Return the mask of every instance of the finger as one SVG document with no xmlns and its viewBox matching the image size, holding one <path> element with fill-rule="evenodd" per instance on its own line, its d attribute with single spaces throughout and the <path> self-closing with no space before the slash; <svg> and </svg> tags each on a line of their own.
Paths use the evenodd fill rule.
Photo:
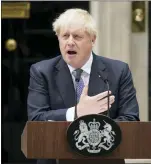
<svg viewBox="0 0 151 164">
<path fill-rule="evenodd" d="M 102 107 L 101 107 L 100 111 L 103 112 L 108 110 L 108 106 L 106 105 Z M 109 110 L 111 107 L 111 105 L 109 105 Z"/>
<path fill-rule="evenodd" d="M 107 109 L 108 111 L 108 105 L 106 104 L 102 106 L 101 109 Z M 109 110 L 111 107 L 111 105 L 109 105 Z"/>
<path fill-rule="evenodd" d="M 109 103 L 110 105 L 114 103 L 115 102 L 115 98 L 109 101 Z"/>
<path fill-rule="evenodd" d="M 100 104 L 100 106 L 104 105 L 108 103 L 108 98 L 105 98 L 97 102 Z M 115 95 L 114 97 L 113 95 L 109 97 L 109 104 L 112 104 L 115 100 Z"/>
<path fill-rule="evenodd" d="M 100 108 L 99 109 L 96 113 L 99 114 L 104 112 L 108 110 L 108 106 L 106 105 Z M 111 108 L 111 105 L 109 105 L 109 108 Z"/>
<path fill-rule="evenodd" d="M 108 105 L 105 105 L 100 108 L 100 112 L 102 112 L 106 111 L 111 108 L 111 106 L 110 104 L 108 109 Z"/>
<path fill-rule="evenodd" d="M 109 107 L 105 106 L 100 109 L 100 113 L 102 113 L 108 110 L 108 108 Z"/>
<path fill-rule="evenodd" d="M 95 96 L 92 97 L 98 101 L 102 99 L 108 95 L 108 91 L 104 91 L 106 92 L 103 92 Z M 109 91 L 109 94 L 111 94 L 111 91 Z"/>
</svg>

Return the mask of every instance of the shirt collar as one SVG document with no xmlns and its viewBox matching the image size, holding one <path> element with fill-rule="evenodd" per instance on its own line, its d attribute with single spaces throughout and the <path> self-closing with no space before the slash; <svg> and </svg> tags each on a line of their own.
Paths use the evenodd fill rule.
<svg viewBox="0 0 151 164">
<path fill-rule="evenodd" d="M 89 74 L 90 75 L 92 63 L 93 61 L 93 57 L 92 52 L 87 62 L 83 65 L 81 69 L 85 72 Z M 72 72 L 76 69 L 74 68 L 68 64 L 67 64 L 71 74 L 72 74 Z"/>
</svg>

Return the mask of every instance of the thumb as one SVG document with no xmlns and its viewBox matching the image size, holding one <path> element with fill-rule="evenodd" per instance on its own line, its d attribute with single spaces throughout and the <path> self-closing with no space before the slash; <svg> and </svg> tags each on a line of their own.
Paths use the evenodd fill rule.
<svg viewBox="0 0 151 164">
<path fill-rule="evenodd" d="M 88 94 L 88 86 L 86 85 L 83 89 L 81 96 L 87 96 Z"/>
</svg>

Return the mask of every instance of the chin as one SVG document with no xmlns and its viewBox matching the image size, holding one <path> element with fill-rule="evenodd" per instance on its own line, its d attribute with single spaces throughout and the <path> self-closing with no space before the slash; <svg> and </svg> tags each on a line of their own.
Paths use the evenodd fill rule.
<svg viewBox="0 0 151 164">
<path fill-rule="evenodd" d="M 73 62 L 69 61 L 71 62 L 65 62 L 68 64 L 72 67 L 75 68 L 79 68 L 79 65 L 77 63 Z"/>
<path fill-rule="evenodd" d="M 78 62 L 80 61 L 75 58 L 71 58 L 65 57 L 64 60 L 66 63 L 74 68 L 80 68 L 81 67 L 80 63 L 82 62 Z"/>
</svg>

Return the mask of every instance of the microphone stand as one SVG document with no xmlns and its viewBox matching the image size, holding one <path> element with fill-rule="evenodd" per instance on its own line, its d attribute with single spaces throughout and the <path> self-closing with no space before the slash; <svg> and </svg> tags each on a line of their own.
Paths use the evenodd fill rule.
<svg viewBox="0 0 151 164">
<path fill-rule="evenodd" d="M 110 110 L 109 103 L 110 99 L 109 98 L 109 85 L 108 80 L 105 80 L 105 82 L 107 86 L 108 96 L 107 94 L 108 104 L 108 109 L 107 116 L 109 116 L 109 108 Z"/>
<path fill-rule="evenodd" d="M 78 104 L 77 97 L 77 88 L 79 81 L 76 80 L 75 83 L 76 81 L 75 85 L 76 83 L 75 88 L 75 110 L 74 121 L 77 117 L 77 102 Z"/>
<path fill-rule="evenodd" d="M 98 72 L 99 78 L 101 78 L 103 80 L 107 87 L 107 93 L 108 91 L 107 98 L 107 108 L 108 106 L 107 114 L 108 118 L 109 116 L 109 108 L 110 110 L 109 103 L 110 101 L 109 96 L 109 92 L 110 88 L 109 85 L 108 80 L 104 78 L 104 77 L 100 75 L 102 73 Z"/>
</svg>

